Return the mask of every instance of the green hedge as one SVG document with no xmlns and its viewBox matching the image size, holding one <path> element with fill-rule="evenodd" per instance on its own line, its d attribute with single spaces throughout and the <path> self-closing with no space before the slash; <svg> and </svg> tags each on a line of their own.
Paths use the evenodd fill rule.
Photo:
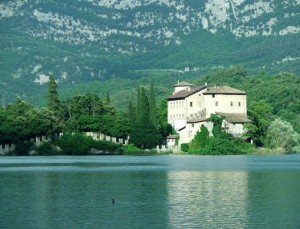
<svg viewBox="0 0 300 229">
<path fill-rule="evenodd" d="M 74 134 L 67 134 L 63 135 L 60 139 L 57 140 L 57 144 L 61 149 L 62 150 L 61 154 L 66 155 L 86 155 L 90 154 L 91 150 L 93 149 L 110 153 L 123 153 L 123 147 L 122 145 L 110 142 L 100 141 L 96 141 L 91 138 L 91 137 L 78 133 Z"/>
</svg>

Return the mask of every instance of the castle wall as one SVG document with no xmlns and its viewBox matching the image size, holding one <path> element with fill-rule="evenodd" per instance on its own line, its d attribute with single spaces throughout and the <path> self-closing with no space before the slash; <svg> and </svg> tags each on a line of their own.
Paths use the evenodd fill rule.
<svg viewBox="0 0 300 229">
<path fill-rule="evenodd" d="M 247 112 L 247 108 L 246 95 L 235 95 L 221 94 L 217 94 L 213 95 L 209 94 L 208 95 L 204 95 L 204 105 L 206 109 L 207 113 L 207 117 L 210 117 L 212 113 L 213 114 L 217 112 L 228 113 L 242 113 L 246 114 Z"/>
</svg>

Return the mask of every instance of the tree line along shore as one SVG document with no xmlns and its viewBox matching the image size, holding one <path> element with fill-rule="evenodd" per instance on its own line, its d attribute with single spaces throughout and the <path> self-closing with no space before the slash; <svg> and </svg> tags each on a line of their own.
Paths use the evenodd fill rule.
<svg viewBox="0 0 300 229">
<path fill-rule="evenodd" d="M 108 93 L 104 99 L 95 94 L 76 95 L 63 101 L 59 97 L 57 90 L 57 84 L 54 77 L 50 75 L 48 84 L 47 101 L 47 107 L 37 107 L 17 97 L 15 102 L 0 108 L 0 145 L 13 144 L 17 147 L 7 155 L 26 155 L 34 151 L 36 155 L 86 155 L 95 152 L 102 152 L 118 154 L 154 154 L 159 153 L 156 146 L 165 144 L 165 140 L 167 136 L 176 134 L 171 125 L 167 123 L 167 100 L 163 99 L 157 102 L 154 83 L 152 81 L 148 87 L 137 87 L 135 98 L 128 103 L 126 112 L 119 111 L 114 105 Z M 240 88 L 246 90 L 249 96 L 248 116 L 252 122 L 246 124 L 247 132 L 243 138 L 234 138 L 221 130 L 222 117 L 211 116 L 211 120 L 214 124 L 213 131 L 213 137 L 209 137 L 205 127 L 201 127 L 191 143 L 178 146 L 179 152 L 188 154 L 217 155 L 265 153 L 288 153 L 299 152 L 300 113 L 300 90 L 295 88 L 300 86 L 300 77 L 289 73 L 280 73 L 276 75 L 268 76 L 261 74 L 251 77 L 245 75 L 245 70 L 239 67 L 234 67 L 228 69 L 216 71 L 195 79 L 195 83 L 214 82 L 219 84 L 237 86 L 240 82 Z M 121 144 L 114 142 L 98 141 L 82 133 L 91 132 L 100 133 L 120 139 L 129 139 L 129 144 Z M 37 146 L 29 140 L 41 136 L 47 136 L 48 140 Z M 268 85 L 273 82 L 277 82 L 271 86 L 272 92 L 269 85 L 262 89 L 262 85 Z M 253 144 L 247 143 L 245 138 L 253 139 Z M 281 97 L 274 98 L 275 92 L 281 93 Z M 56 138 L 57 133 L 64 132 L 63 136 Z M 173 153 L 167 150 L 163 153 Z"/>
</svg>

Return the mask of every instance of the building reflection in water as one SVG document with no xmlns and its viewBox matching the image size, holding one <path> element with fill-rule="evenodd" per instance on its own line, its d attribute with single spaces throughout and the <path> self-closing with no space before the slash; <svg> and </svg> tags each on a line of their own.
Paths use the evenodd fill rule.
<svg viewBox="0 0 300 229">
<path fill-rule="evenodd" d="M 171 228 L 181 225 L 187 228 L 244 228 L 247 220 L 248 182 L 248 176 L 247 172 L 212 171 L 170 171 L 168 174 L 168 187 L 169 221 Z"/>
</svg>

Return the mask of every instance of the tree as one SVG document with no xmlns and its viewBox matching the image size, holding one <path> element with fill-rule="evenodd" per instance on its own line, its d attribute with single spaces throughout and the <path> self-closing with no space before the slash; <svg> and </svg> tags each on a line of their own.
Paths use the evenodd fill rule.
<svg viewBox="0 0 300 229">
<path fill-rule="evenodd" d="M 140 116 L 141 108 L 141 91 L 140 87 L 137 88 L 137 92 L 136 107 L 136 118 Z"/>
<path fill-rule="evenodd" d="M 173 130 L 173 128 L 167 121 L 168 119 L 167 114 L 168 116 L 167 109 L 167 101 L 166 99 L 162 99 L 158 108 L 158 120 L 160 128 L 160 132 L 161 134 L 164 138 L 168 136 L 168 135 L 173 133 L 176 130 Z"/>
<path fill-rule="evenodd" d="M 193 149 L 200 148 L 204 148 L 208 143 L 209 133 L 207 128 L 203 125 L 201 125 L 200 130 L 200 132 L 198 131 L 195 136 L 191 143 L 191 148 L 195 148 Z"/>
<path fill-rule="evenodd" d="M 223 136 L 225 134 L 222 130 L 222 123 L 225 117 L 223 116 L 219 116 L 215 114 L 212 114 L 210 118 L 207 120 L 213 122 L 214 124 L 212 131 L 213 136 L 216 137 Z"/>
<path fill-rule="evenodd" d="M 154 126 L 158 128 L 157 111 L 155 96 L 154 85 L 153 81 L 151 81 L 150 89 L 149 104 L 149 112 L 150 120 Z"/>
<path fill-rule="evenodd" d="M 55 80 L 53 75 L 51 75 L 49 76 L 48 91 L 48 109 L 57 114 L 61 107 L 60 108 L 60 103 L 58 94 L 57 89 L 57 84 Z"/>
<path fill-rule="evenodd" d="M 54 76 L 50 75 L 49 79 L 48 88 L 48 109 L 52 112 L 53 116 L 52 120 L 53 119 L 54 120 L 53 125 L 53 131 L 52 136 L 54 132 L 58 132 L 62 130 L 64 120 L 64 116 L 63 111 L 59 98 L 57 90 L 57 84 L 54 78 Z"/>
<path fill-rule="evenodd" d="M 267 132 L 267 137 L 269 145 L 271 148 L 280 149 L 287 153 L 291 152 L 296 145 L 299 145 L 299 134 L 294 131 L 293 127 L 289 122 L 281 120 L 282 119 L 278 118 L 271 122 Z"/>
<path fill-rule="evenodd" d="M 144 88 L 143 87 L 138 89 L 137 98 L 138 98 L 137 103 L 137 111 L 136 120 L 133 126 L 133 128 L 130 137 L 130 142 L 137 146 L 137 147 L 145 149 L 150 149 L 154 147 L 160 142 L 161 138 L 157 131 L 156 127 L 153 124 L 150 120 L 149 107 L 149 102 Z"/>
<path fill-rule="evenodd" d="M 109 104 L 111 102 L 110 97 L 110 95 L 108 91 L 106 97 L 106 102 Z"/>
<path fill-rule="evenodd" d="M 1 109 L 0 116 L 0 143 L 17 143 L 21 141 L 28 140 L 37 136 L 51 135 L 53 129 L 53 125 L 52 114 L 49 110 L 37 108 L 30 104 L 24 101 L 20 98 L 17 98 L 15 103 L 8 105 L 5 109 Z"/>
<path fill-rule="evenodd" d="M 104 105 L 104 102 L 100 99 L 98 95 L 92 94 L 88 94 L 84 95 L 78 95 L 73 97 L 69 99 L 65 102 L 65 109 L 67 109 L 65 112 L 70 118 L 73 117 L 77 118 L 82 115 L 87 115 L 94 116 L 104 114 L 108 112 L 108 108 Z"/>
<path fill-rule="evenodd" d="M 132 128 L 136 118 L 136 112 L 134 107 L 132 103 L 132 101 L 130 101 L 128 106 L 127 113 L 127 117 L 128 117 L 131 128 Z"/>
<path fill-rule="evenodd" d="M 249 117 L 252 121 L 253 122 L 245 125 L 245 126 L 247 130 L 247 133 L 251 138 L 257 146 L 263 146 L 269 125 L 272 118 L 272 108 L 269 104 L 264 101 L 261 100 L 259 101 L 252 102 L 249 108 L 248 113 Z"/>
</svg>

